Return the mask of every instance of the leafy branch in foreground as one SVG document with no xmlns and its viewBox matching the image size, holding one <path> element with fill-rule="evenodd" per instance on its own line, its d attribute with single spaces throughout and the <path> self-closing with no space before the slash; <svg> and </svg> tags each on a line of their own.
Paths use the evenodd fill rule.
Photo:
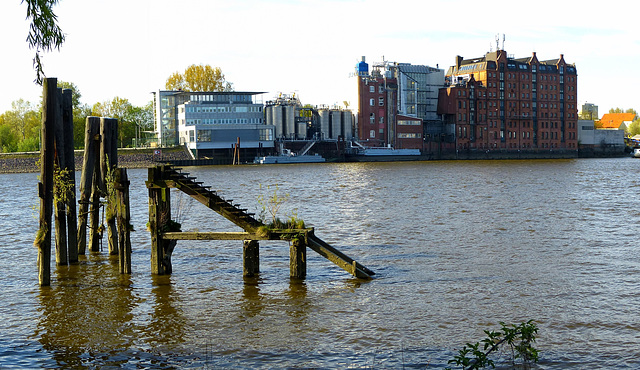
<svg viewBox="0 0 640 370">
<path fill-rule="evenodd" d="M 449 363 L 459 366 L 466 370 L 471 369 L 478 369 L 490 366 L 495 369 L 494 361 L 489 359 L 488 355 L 496 350 L 505 343 L 509 345 L 511 352 L 512 365 L 515 367 L 516 360 L 521 359 L 523 368 L 529 369 L 531 362 L 537 362 L 539 354 L 536 348 L 533 347 L 538 329 L 532 319 L 519 325 L 512 324 L 509 326 L 500 321 L 501 331 L 491 331 L 485 330 L 486 338 L 474 344 L 467 343 Z"/>
<path fill-rule="evenodd" d="M 36 53 L 33 62 L 36 72 L 36 83 L 42 86 L 42 81 L 45 76 L 40 56 L 40 51 L 50 51 L 53 49 L 59 49 L 62 44 L 65 40 L 65 36 L 61 29 L 57 23 L 57 18 L 52 9 L 54 5 L 58 3 L 58 0 L 21 0 L 27 3 L 27 19 L 31 18 L 31 23 L 27 41 L 31 49 L 36 49 Z"/>
</svg>

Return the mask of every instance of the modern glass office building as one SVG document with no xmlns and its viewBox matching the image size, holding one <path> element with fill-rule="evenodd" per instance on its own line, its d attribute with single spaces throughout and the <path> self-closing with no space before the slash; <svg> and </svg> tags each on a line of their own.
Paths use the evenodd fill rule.
<svg viewBox="0 0 640 370">
<path fill-rule="evenodd" d="M 274 127 L 266 124 L 264 116 L 264 106 L 261 101 L 262 92 L 202 92 L 164 91 L 160 90 L 155 93 L 155 113 L 156 131 L 160 145 L 165 146 L 186 145 L 196 157 L 214 156 L 218 150 L 229 151 L 239 140 L 242 148 L 247 149 L 266 149 L 274 147 Z"/>
</svg>

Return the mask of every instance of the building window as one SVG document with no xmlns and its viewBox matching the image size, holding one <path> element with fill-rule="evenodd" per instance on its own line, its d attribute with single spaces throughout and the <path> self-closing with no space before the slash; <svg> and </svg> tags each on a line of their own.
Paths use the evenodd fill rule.
<svg viewBox="0 0 640 370">
<path fill-rule="evenodd" d="M 379 93 L 384 93 L 384 87 L 383 85 L 379 85 Z"/>
<path fill-rule="evenodd" d="M 398 125 L 412 125 L 417 126 L 421 125 L 422 121 L 416 120 L 398 120 Z"/>
<path fill-rule="evenodd" d="M 211 142 L 211 130 L 198 130 L 197 133 L 197 141 L 200 142 Z M 192 135 L 194 131 L 190 131 L 190 135 Z"/>
<path fill-rule="evenodd" d="M 398 133 L 398 138 L 407 139 L 409 139 L 422 138 L 422 134 L 420 133 Z"/>
<path fill-rule="evenodd" d="M 370 113 L 370 122 L 371 124 L 375 124 L 375 115 L 374 113 Z"/>
<path fill-rule="evenodd" d="M 370 130 L 370 138 L 375 138 L 375 130 Z"/>
<path fill-rule="evenodd" d="M 370 106 L 375 106 L 375 99 L 371 98 L 370 101 Z"/>
<path fill-rule="evenodd" d="M 369 87 L 369 91 L 370 93 L 374 93 L 375 91 L 375 87 L 374 85 L 370 85 Z"/>
<path fill-rule="evenodd" d="M 383 97 L 379 97 L 379 106 L 384 106 L 384 99 Z"/>
<path fill-rule="evenodd" d="M 379 122 L 380 124 L 384 124 L 384 116 L 380 116 L 379 118 Z"/>
</svg>

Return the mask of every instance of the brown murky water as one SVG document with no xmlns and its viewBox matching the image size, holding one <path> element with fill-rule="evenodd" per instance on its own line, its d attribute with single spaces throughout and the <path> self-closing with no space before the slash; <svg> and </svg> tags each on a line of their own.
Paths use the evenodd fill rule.
<svg viewBox="0 0 640 370">
<path fill-rule="evenodd" d="M 52 286 L 44 289 L 37 286 L 36 250 L 32 245 L 38 217 L 30 207 L 37 205 L 36 174 L 0 175 L 0 334 L 0 368 L 190 367 L 280 368 L 303 367 L 443 368 L 464 343 L 482 339 L 484 329 L 497 329 L 500 321 L 517 323 L 533 318 L 540 328 L 537 346 L 542 352 L 538 369 L 638 368 L 637 349 L 640 345 L 640 255 L 636 237 L 640 216 L 638 196 L 640 161 L 628 158 L 591 160 L 332 164 L 192 168 L 189 172 L 249 209 L 257 209 L 257 197 L 268 186 L 291 196 L 283 212 L 294 213 L 316 228 L 316 234 L 378 273 L 375 281 L 360 282 L 309 250 L 307 280 L 301 284 L 288 279 L 288 249 L 285 243 L 261 244 L 261 273 L 258 279 L 242 279 L 241 242 L 179 242 L 173 256 L 174 275 L 153 278 L 150 273 L 145 170 L 130 170 L 133 226 L 133 275 L 118 275 L 117 261 L 103 253 L 86 256 L 79 265 L 53 268 Z M 180 208 L 184 229 L 230 231 L 236 228 L 199 204 L 186 202 Z"/>
</svg>

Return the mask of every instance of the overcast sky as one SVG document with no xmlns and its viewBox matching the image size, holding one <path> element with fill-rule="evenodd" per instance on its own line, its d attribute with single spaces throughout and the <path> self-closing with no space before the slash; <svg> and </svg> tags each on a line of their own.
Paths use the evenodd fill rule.
<svg viewBox="0 0 640 370">
<path fill-rule="evenodd" d="M 600 116 L 613 107 L 640 109 L 635 88 L 639 85 L 640 75 L 627 66 L 636 66 L 640 34 L 630 17 L 621 17 L 632 3 L 614 0 L 599 3 L 539 0 L 533 3 L 506 1 L 462 1 L 268 0 L 60 0 L 54 11 L 67 38 L 60 50 L 44 54 L 43 62 L 47 76 L 74 83 L 80 90 L 84 104 L 108 101 L 117 96 L 128 99 L 133 105 L 144 105 L 152 99 L 151 92 L 163 88 L 167 77 L 174 72 L 181 72 L 191 64 L 206 64 L 219 67 L 237 91 L 263 91 L 265 102 L 280 93 L 297 93 L 303 104 L 332 105 L 348 101 L 357 109 L 357 90 L 353 70 L 362 55 L 370 62 L 385 60 L 449 68 L 458 54 L 466 58 L 480 57 L 495 47 L 496 34 L 505 34 L 504 50 L 518 58 L 530 56 L 535 50 L 539 60 L 556 59 L 562 53 L 568 63 L 575 63 L 578 71 L 578 101 L 599 105 Z M 0 91 L 0 113 L 10 109 L 11 102 L 20 98 L 35 103 L 41 98 L 41 88 L 34 84 L 35 73 L 32 64 L 34 53 L 26 43 L 29 23 L 26 19 L 26 5 L 19 0 L 1 0 L 0 21 L 3 87 Z"/>
</svg>

